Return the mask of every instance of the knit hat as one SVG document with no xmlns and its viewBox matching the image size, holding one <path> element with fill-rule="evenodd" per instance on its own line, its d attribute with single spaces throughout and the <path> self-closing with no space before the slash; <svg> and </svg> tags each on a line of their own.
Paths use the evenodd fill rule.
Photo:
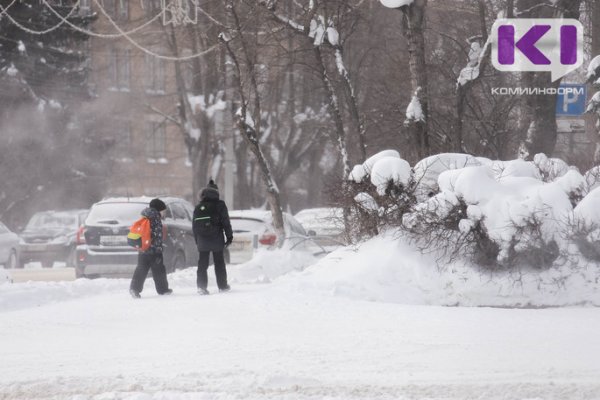
<svg viewBox="0 0 600 400">
<path fill-rule="evenodd" d="M 218 184 L 215 184 L 214 180 L 211 179 L 208 184 L 207 187 L 218 191 L 219 189 L 217 185 Z"/>
<path fill-rule="evenodd" d="M 165 208 L 167 208 L 165 203 L 161 200 L 157 198 L 153 199 L 152 199 L 149 204 L 149 207 L 154 209 L 160 212 L 167 209 Z"/>
</svg>

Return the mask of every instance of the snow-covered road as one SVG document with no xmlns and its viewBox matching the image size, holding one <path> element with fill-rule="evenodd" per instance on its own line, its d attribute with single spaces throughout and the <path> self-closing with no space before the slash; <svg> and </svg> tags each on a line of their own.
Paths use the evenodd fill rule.
<svg viewBox="0 0 600 400">
<path fill-rule="evenodd" d="M 108 280 L 0 285 L 0 399 L 229 399 L 469 399 L 600 399 L 600 308 L 529 309 L 453 308 L 377 303 L 292 291 L 285 285 L 236 285 L 233 292 L 202 297 L 195 294 L 193 271 L 183 271 L 170 279 L 176 293 L 169 297 L 157 297 L 149 280 L 142 300 L 134 301 L 126 292 L 127 280 Z"/>
</svg>

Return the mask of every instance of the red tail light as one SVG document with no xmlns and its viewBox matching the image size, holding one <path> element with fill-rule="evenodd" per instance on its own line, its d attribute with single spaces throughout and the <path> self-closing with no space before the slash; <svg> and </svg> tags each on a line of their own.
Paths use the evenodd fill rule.
<svg viewBox="0 0 600 400">
<path fill-rule="evenodd" d="M 77 232 L 76 240 L 76 244 L 79 245 L 84 244 L 86 243 L 85 236 L 85 228 L 82 224 L 82 226 L 80 226 Z"/>
<path fill-rule="evenodd" d="M 277 242 L 277 235 L 273 233 L 265 233 L 260 237 L 259 242 L 259 244 L 272 246 L 273 245 Z"/>
</svg>

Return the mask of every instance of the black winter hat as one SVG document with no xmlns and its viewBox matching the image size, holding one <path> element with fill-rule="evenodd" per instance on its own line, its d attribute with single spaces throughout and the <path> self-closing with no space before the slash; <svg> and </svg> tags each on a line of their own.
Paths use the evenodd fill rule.
<svg viewBox="0 0 600 400">
<path fill-rule="evenodd" d="M 165 203 L 161 200 L 157 198 L 153 199 L 152 199 L 149 204 L 149 207 L 154 209 L 160 212 L 167 209 L 165 208 L 167 208 Z"/>
<path fill-rule="evenodd" d="M 213 189 L 214 189 L 218 191 L 219 189 L 217 185 L 218 184 L 215 184 L 214 180 L 211 179 L 208 184 L 207 187 Z"/>
</svg>

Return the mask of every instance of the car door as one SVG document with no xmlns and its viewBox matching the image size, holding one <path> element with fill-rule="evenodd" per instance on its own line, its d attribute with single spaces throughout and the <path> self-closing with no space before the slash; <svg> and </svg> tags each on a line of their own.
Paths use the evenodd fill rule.
<svg viewBox="0 0 600 400">
<path fill-rule="evenodd" d="M 170 213 L 168 220 L 169 228 L 169 234 L 175 251 L 183 251 L 186 258 L 186 265 L 190 263 L 189 257 L 191 256 L 190 251 L 190 241 L 193 237 L 191 223 L 190 219 L 186 211 L 180 202 L 173 202 L 168 205 Z"/>
</svg>

